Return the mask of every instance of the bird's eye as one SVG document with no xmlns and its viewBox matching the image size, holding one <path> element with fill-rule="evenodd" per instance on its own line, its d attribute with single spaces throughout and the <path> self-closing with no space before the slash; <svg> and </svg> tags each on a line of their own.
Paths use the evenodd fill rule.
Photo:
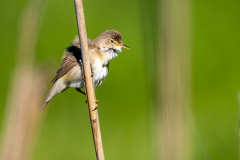
<svg viewBox="0 0 240 160">
<path fill-rule="evenodd" d="M 113 43 L 114 42 L 111 38 L 110 42 Z"/>
</svg>

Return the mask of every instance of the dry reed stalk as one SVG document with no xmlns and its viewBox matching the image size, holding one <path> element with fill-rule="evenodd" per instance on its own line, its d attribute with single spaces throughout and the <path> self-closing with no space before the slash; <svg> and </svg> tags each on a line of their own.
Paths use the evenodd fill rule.
<svg viewBox="0 0 240 160">
<path fill-rule="evenodd" d="M 160 137 L 159 142 L 161 151 L 159 157 L 164 160 L 190 160 L 191 155 L 190 146 L 190 97 L 190 84 L 191 86 L 190 75 L 191 71 L 190 66 L 190 61 L 191 57 L 190 52 L 190 27 L 190 0 L 160 0 L 160 12 L 161 21 L 160 19 L 161 28 L 160 33 L 161 45 L 161 53 L 157 59 L 161 61 L 156 64 L 160 64 L 159 68 L 160 81 L 158 86 L 160 87 L 159 92 L 159 102 L 160 108 L 158 117 L 160 117 L 158 126 L 160 126 Z"/>
<path fill-rule="evenodd" d="M 89 62 L 88 48 L 87 37 L 85 21 L 82 0 L 75 0 L 75 7 L 77 20 L 79 36 L 79 40 L 83 59 L 83 65 L 84 83 L 87 99 L 89 111 L 91 125 L 95 148 L 96 156 L 98 160 L 105 160 L 104 155 L 101 136 L 100 127 L 97 108 L 95 110 L 96 105 L 96 101 L 95 92 L 93 85 L 93 81 L 91 75 L 90 60 Z"/>
<path fill-rule="evenodd" d="M 35 142 L 40 128 L 40 124 L 43 118 L 39 111 L 39 107 L 43 98 L 45 89 L 46 79 L 46 74 L 43 74 L 43 72 L 33 68 L 34 54 L 37 38 L 37 32 L 39 24 L 39 17 L 41 12 L 35 8 L 33 3 L 29 3 L 29 5 L 25 11 L 21 18 L 20 24 L 18 48 L 16 58 L 17 56 L 17 62 L 10 87 L 6 108 L 7 110 L 5 115 L 6 115 L 4 126 L 3 140 L 0 159 L 3 160 L 23 160 L 30 159 L 33 149 L 34 142 Z"/>
<path fill-rule="evenodd" d="M 5 126 L 5 132 L 3 138 L 2 150 L 0 160 L 24 160 L 29 159 L 31 154 L 34 142 L 36 139 L 39 131 L 40 125 L 41 119 L 42 121 L 42 116 L 39 112 L 39 107 L 41 103 L 45 89 L 46 79 L 41 71 L 33 70 L 31 67 L 25 66 L 15 70 L 15 74 L 14 75 L 8 102 L 7 107 L 7 114 Z"/>
</svg>

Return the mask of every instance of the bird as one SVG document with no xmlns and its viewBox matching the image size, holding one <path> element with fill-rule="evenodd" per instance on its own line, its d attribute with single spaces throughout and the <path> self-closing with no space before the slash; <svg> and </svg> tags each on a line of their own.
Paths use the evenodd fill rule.
<svg viewBox="0 0 240 160">
<path fill-rule="evenodd" d="M 122 36 L 120 32 L 113 30 L 106 30 L 100 34 L 97 38 L 92 41 L 88 40 L 88 51 L 92 74 L 94 89 L 97 89 L 103 82 L 108 74 L 109 62 L 118 56 L 118 52 L 122 52 L 122 48 L 129 50 L 131 49 L 127 46 L 122 43 Z M 80 89 L 84 89 L 84 81 L 82 67 L 83 63 L 82 62 L 82 56 L 80 48 L 79 38 L 77 36 L 72 42 L 71 46 L 67 47 L 62 57 L 62 61 L 60 67 L 56 70 L 56 74 L 52 81 L 53 85 L 51 89 L 44 100 L 40 108 L 40 110 L 44 109 L 48 102 L 52 99 L 59 93 L 63 92 L 70 87 L 75 89 L 81 93 L 86 94 Z"/>
</svg>

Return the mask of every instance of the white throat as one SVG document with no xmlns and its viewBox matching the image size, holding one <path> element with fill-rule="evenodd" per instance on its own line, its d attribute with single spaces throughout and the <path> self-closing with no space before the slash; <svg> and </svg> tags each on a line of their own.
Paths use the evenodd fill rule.
<svg viewBox="0 0 240 160">
<path fill-rule="evenodd" d="M 102 49 L 103 53 L 102 51 L 103 57 L 103 63 L 106 65 L 113 59 L 118 56 L 117 52 L 121 52 L 121 47 L 115 47 L 112 49 L 104 47 Z"/>
</svg>

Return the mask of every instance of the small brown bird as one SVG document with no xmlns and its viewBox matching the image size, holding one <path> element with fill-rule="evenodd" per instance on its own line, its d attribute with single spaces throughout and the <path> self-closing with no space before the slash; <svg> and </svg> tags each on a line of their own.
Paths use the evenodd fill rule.
<svg viewBox="0 0 240 160">
<path fill-rule="evenodd" d="M 88 42 L 88 48 L 89 58 L 93 75 L 93 82 L 95 90 L 104 81 L 108 73 L 109 61 L 118 56 L 117 52 L 121 52 L 121 48 L 131 49 L 122 43 L 122 36 L 119 32 L 112 30 L 108 30 L 103 32 L 94 40 Z M 79 41 L 79 38 L 75 38 L 73 41 L 71 46 L 67 48 L 62 57 L 62 61 L 61 65 L 57 71 L 55 76 L 52 82 L 54 82 L 53 86 L 42 104 L 40 109 L 43 109 L 50 100 L 59 93 L 64 92 L 67 88 L 72 87 L 78 91 L 84 94 L 86 94 L 80 90 L 84 88 L 84 83 L 82 71 L 82 58 Z"/>
</svg>

